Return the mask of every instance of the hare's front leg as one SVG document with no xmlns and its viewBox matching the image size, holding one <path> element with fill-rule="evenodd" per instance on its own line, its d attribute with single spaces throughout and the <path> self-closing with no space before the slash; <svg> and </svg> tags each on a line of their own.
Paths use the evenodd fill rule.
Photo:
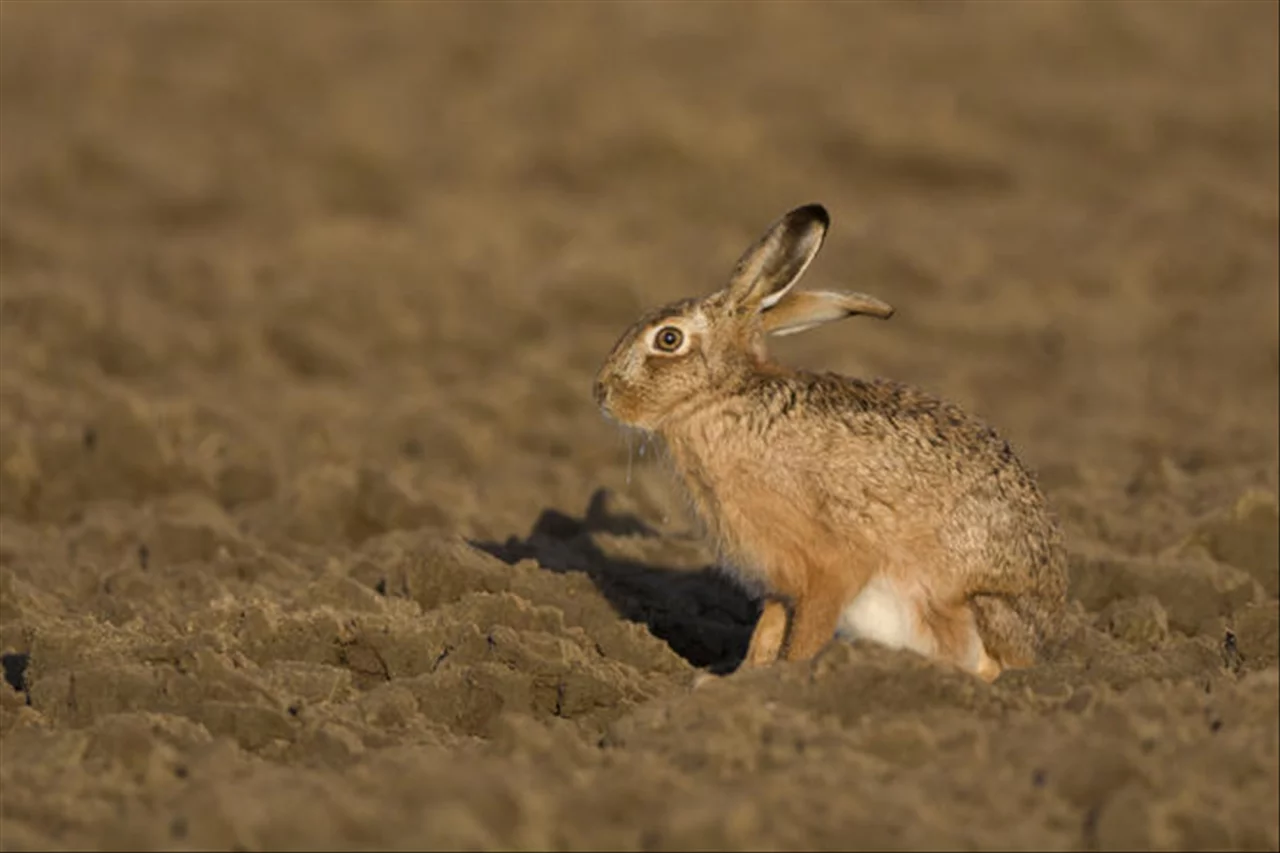
<svg viewBox="0 0 1280 853">
<path fill-rule="evenodd" d="M 778 658 L 786 638 L 789 614 L 785 602 L 773 597 L 765 598 L 762 610 L 755 627 L 746 656 L 742 664 L 743 668 L 763 666 L 775 662 Z"/>
<path fill-rule="evenodd" d="M 838 594 L 840 588 L 829 585 L 814 584 L 809 586 L 802 595 L 795 597 L 790 623 L 790 629 L 785 646 L 784 656 L 787 661 L 807 660 L 815 656 L 834 638 L 844 605 L 844 597 Z"/>
</svg>

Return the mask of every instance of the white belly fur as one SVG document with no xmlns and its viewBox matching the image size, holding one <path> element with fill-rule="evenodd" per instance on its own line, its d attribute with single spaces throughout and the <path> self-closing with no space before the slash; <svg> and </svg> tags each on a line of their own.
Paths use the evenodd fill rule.
<svg viewBox="0 0 1280 853">
<path fill-rule="evenodd" d="M 836 634 L 845 639 L 867 639 L 891 648 L 905 648 L 927 655 L 935 653 L 935 644 L 930 633 L 921 629 L 914 603 L 886 578 L 878 577 L 871 580 L 853 601 L 846 606 L 841 615 Z"/>
</svg>

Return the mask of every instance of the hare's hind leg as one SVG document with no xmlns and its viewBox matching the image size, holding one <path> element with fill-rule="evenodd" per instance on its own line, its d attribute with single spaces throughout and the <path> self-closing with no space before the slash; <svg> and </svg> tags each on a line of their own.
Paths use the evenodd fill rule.
<svg viewBox="0 0 1280 853">
<path fill-rule="evenodd" d="M 928 626 L 935 640 L 934 656 L 950 662 L 988 682 L 994 681 L 1002 671 L 1002 665 L 989 654 L 977 621 L 976 614 L 967 601 L 959 604 L 939 606 L 935 603 L 922 608 L 921 621 Z"/>
<path fill-rule="evenodd" d="M 940 601 L 931 590 L 882 576 L 873 579 L 845 609 L 840 618 L 840 633 L 846 636 L 864 638 L 892 648 L 908 649 L 927 657 L 946 661 L 990 682 L 1002 672 L 1001 662 L 989 655 L 975 614 L 968 601 L 951 599 Z"/>
</svg>

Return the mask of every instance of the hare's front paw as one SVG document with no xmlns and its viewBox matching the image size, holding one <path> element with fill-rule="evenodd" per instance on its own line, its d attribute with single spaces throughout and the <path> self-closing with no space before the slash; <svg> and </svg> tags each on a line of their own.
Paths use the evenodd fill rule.
<svg viewBox="0 0 1280 853">
<path fill-rule="evenodd" d="M 690 691 L 695 691 L 724 677 L 708 670 L 698 670 L 690 681 L 689 686 Z"/>
</svg>

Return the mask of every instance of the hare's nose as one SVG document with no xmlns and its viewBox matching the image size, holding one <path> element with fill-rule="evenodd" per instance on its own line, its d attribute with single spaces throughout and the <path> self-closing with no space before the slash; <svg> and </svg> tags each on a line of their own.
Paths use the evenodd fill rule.
<svg viewBox="0 0 1280 853">
<path fill-rule="evenodd" d="M 604 383 L 601 378 L 597 378 L 594 383 L 593 388 L 593 397 L 598 406 L 604 406 L 607 398 L 607 391 Z"/>
</svg>

